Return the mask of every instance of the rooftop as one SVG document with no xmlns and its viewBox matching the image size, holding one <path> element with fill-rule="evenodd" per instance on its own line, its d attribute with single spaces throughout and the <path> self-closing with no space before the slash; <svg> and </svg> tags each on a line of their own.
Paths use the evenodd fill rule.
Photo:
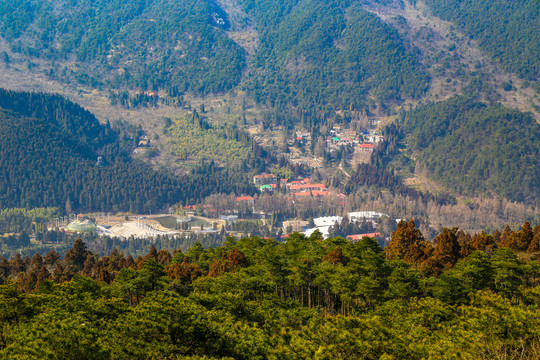
<svg viewBox="0 0 540 360">
<path fill-rule="evenodd" d="M 381 234 L 377 232 L 375 233 L 368 233 L 362 234 L 348 235 L 347 238 L 352 241 L 355 241 L 360 240 L 365 237 L 374 238 L 381 235 Z"/>
</svg>

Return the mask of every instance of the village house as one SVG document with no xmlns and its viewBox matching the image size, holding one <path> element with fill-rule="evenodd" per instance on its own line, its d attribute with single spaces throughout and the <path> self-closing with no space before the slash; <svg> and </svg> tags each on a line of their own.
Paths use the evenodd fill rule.
<svg viewBox="0 0 540 360">
<path fill-rule="evenodd" d="M 246 203 L 253 207 L 254 203 L 254 198 L 251 196 L 244 196 L 240 197 L 237 197 L 236 200 L 237 202 L 242 203 Z"/>
<path fill-rule="evenodd" d="M 360 240 L 365 237 L 374 238 L 380 237 L 381 235 L 381 234 L 377 232 L 375 233 L 368 233 L 362 234 L 348 235 L 346 238 L 351 241 L 356 241 Z"/>
<path fill-rule="evenodd" d="M 260 191 L 263 192 L 265 191 L 272 192 L 275 190 L 276 186 L 276 184 L 263 184 L 265 185 L 261 185 L 259 188 Z"/>
<path fill-rule="evenodd" d="M 254 185 L 257 186 L 265 185 L 270 184 L 277 184 L 277 176 L 272 174 L 263 174 L 265 173 L 254 176 L 253 181 L 254 179 Z"/>
<path fill-rule="evenodd" d="M 296 192 L 292 193 L 292 195 L 298 198 L 315 197 L 320 197 L 327 196 L 331 193 L 329 191 L 325 190 L 310 190 L 312 191 Z"/>
<path fill-rule="evenodd" d="M 374 134 L 364 135 L 364 141 L 372 143 L 377 143 L 383 140 L 383 136 Z"/>
<path fill-rule="evenodd" d="M 373 152 L 374 148 L 374 145 L 372 144 L 364 143 L 359 145 L 358 145 L 355 150 L 355 151 L 364 152 Z"/>
<path fill-rule="evenodd" d="M 326 186 L 323 184 L 314 184 L 308 183 L 306 184 L 293 184 L 289 185 L 289 190 L 292 191 L 302 191 L 317 190 L 321 191 L 323 190 L 327 190 Z"/>
</svg>

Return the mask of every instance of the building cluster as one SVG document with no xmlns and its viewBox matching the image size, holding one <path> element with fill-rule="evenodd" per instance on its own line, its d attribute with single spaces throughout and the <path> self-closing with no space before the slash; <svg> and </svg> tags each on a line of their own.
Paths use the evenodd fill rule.
<svg viewBox="0 0 540 360">
<path fill-rule="evenodd" d="M 305 146 L 310 146 L 311 144 L 312 138 L 310 133 L 308 132 L 297 131 L 294 138 L 288 141 L 288 145 L 292 145 L 291 146 L 295 144 L 295 142 L 301 144 Z"/>
<path fill-rule="evenodd" d="M 313 219 L 315 227 L 311 228 L 306 228 L 303 233 L 309 236 L 318 230 L 322 234 L 324 238 L 328 238 L 330 235 L 330 228 L 338 224 L 343 220 L 343 216 L 326 216 Z M 347 214 L 347 216 L 350 222 L 357 222 L 368 221 L 372 222 L 373 228 L 377 228 L 377 220 L 384 216 L 389 216 L 387 214 L 371 211 L 360 211 L 358 212 L 351 212 Z M 372 237 L 380 236 L 380 233 L 370 233 L 368 234 L 357 234 L 346 236 L 352 240 L 358 240 L 365 236 Z"/>
<path fill-rule="evenodd" d="M 292 196 L 296 198 L 301 198 L 310 196 L 311 197 L 321 197 L 329 195 L 330 193 L 324 184 L 320 183 L 317 184 L 311 183 L 311 179 L 303 179 L 299 184 L 297 180 L 287 184 L 287 187 Z"/>
<path fill-rule="evenodd" d="M 301 180 L 289 181 L 286 179 L 278 179 L 274 174 L 260 174 L 253 177 L 254 185 L 262 192 L 274 192 L 278 186 L 281 188 L 285 188 L 288 193 L 295 198 L 316 197 L 322 197 L 330 194 L 325 184 L 321 183 L 312 183 L 311 179 L 307 178 Z"/>
<path fill-rule="evenodd" d="M 353 146 L 356 152 L 372 152 L 377 143 L 383 140 L 383 136 L 376 134 L 374 130 L 359 132 L 350 129 L 342 130 L 340 126 L 334 126 L 325 140 L 327 148 L 331 150 L 336 150 L 342 147 Z"/>
</svg>

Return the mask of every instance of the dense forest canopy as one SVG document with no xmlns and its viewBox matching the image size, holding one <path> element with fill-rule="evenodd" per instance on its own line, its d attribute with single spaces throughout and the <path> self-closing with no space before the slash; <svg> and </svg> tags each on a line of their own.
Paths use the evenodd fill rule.
<svg viewBox="0 0 540 360">
<path fill-rule="evenodd" d="M 470 37 L 477 40 L 482 50 L 502 64 L 506 69 L 517 74 L 524 79 L 537 81 L 540 75 L 540 20 L 540 7 L 537 0 L 494 0 L 490 1 L 476 0 L 426 0 L 426 2 L 433 10 L 435 14 L 454 23 Z"/>
<path fill-rule="evenodd" d="M 273 0 L 258 2 L 242 0 L 236 5 L 245 11 L 250 18 L 244 21 L 255 24 L 261 44 L 249 65 L 246 51 L 226 35 L 230 26 L 228 15 L 212 0 L 96 1 L 74 1 L 59 3 L 37 0 L 17 0 L 16 2 L 0 1 L 0 33 L 9 43 L 12 51 L 32 59 L 41 58 L 50 61 L 50 69 L 45 71 L 52 78 L 70 82 L 74 81 L 95 87 L 125 87 L 146 90 L 165 90 L 173 96 L 187 92 L 200 95 L 226 92 L 239 84 L 246 69 L 243 86 L 257 102 L 279 108 L 289 104 L 305 108 L 316 106 L 347 109 L 364 107 L 369 96 L 382 103 L 423 96 L 429 84 L 429 80 L 416 54 L 394 29 L 363 9 L 357 2 L 346 0 L 321 1 L 317 0 L 290 1 L 286 2 Z"/>
<path fill-rule="evenodd" d="M 339 237 L 322 240 L 317 233 L 308 238 L 295 232 L 284 243 L 256 237 L 237 240 L 231 238 L 221 247 L 205 249 L 198 243 L 185 252 L 151 249 L 146 255 L 135 258 L 115 250 L 107 256 L 101 257 L 88 250 L 84 242 L 78 239 L 62 257 L 53 250 L 44 256 L 0 258 L 0 355 L 9 358 L 36 358 L 47 354 L 50 358 L 125 359 L 167 358 L 172 359 L 308 359 L 418 359 L 423 358 L 454 359 L 457 353 L 463 358 L 490 359 L 498 357 L 536 359 L 539 351 L 539 265 L 536 257 L 540 248 L 540 227 L 524 223 L 520 230 L 470 235 L 456 229 L 443 229 L 431 245 L 411 221 L 399 223 L 385 251 L 371 237 L 352 242 Z"/>
<path fill-rule="evenodd" d="M 415 53 L 410 50 L 397 32 L 374 15 L 362 9 L 357 2 L 344 0 L 324 1 L 313 0 L 297 1 L 285 1 L 271 0 L 260 2 L 248 0 L 240 0 L 248 14 L 254 18 L 260 32 L 261 44 L 255 58 L 255 65 L 251 71 L 254 76 L 247 78 L 247 87 L 256 100 L 279 108 L 289 103 L 307 109 L 313 106 L 328 106 L 344 109 L 364 107 L 369 94 L 379 102 L 420 97 L 427 89 L 429 80 Z"/>
<path fill-rule="evenodd" d="M 404 124 L 409 133 L 408 144 L 412 151 L 420 152 L 417 161 L 437 180 L 461 193 L 476 194 L 488 193 L 519 201 L 524 201 L 538 204 L 540 197 L 540 169 L 537 162 L 540 157 L 540 125 L 528 114 L 505 108 L 499 105 L 486 105 L 466 97 L 457 97 L 442 102 L 429 104 L 418 108 L 407 115 Z"/>
<path fill-rule="evenodd" d="M 75 69 L 74 77 L 93 86 L 125 86 L 147 90 L 166 89 L 173 93 L 188 91 L 199 94 L 227 91 L 239 83 L 245 63 L 245 52 L 223 33 L 227 26 L 226 15 L 210 0 L 191 0 L 175 1 L 167 0 L 133 1 L 117 0 L 52 2 L 40 0 L 0 1 L 0 34 L 10 42 L 13 51 L 35 57 L 47 59 L 54 63 L 50 74 L 54 77 L 63 77 Z M 67 64 L 72 60 L 76 60 L 75 66 L 62 67 L 63 62 Z"/>
</svg>

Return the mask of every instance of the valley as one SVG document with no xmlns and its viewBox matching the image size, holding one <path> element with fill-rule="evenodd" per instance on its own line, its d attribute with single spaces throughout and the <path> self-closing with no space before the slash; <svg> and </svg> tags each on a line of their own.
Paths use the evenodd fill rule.
<svg viewBox="0 0 540 360">
<path fill-rule="evenodd" d="M 0 0 L 0 358 L 10 359 L 169 360 L 293 359 L 410 360 L 424 359 L 535 360 L 540 358 L 540 10 L 535 0 Z"/>
<path fill-rule="evenodd" d="M 429 168 L 418 149 L 414 149 L 411 135 L 415 130 L 405 119 L 417 109 L 424 109 L 426 104 L 451 102 L 460 94 L 487 104 L 501 103 L 503 107 L 529 113 L 539 122 L 538 93 L 528 80 L 524 80 L 504 69 L 502 63 L 485 54 L 478 41 L 467 35 L 456 24 L 435 15 L 436 6 L 428 1 L 365 1 L 360 9 L 347 2 L 333 4 L 343 15 L 331 8 L 317 5 L 311 9 L 301 4 L 291 7 L 270 1 L 260 8 L 245 0 L 222 0 L 211 7 L 210 28 L 195 20 L 183 29 L 188 39 L 200 29 L 200 36 L 231 40 L 244 52 L 245 64 L 236 85 L 216 91 L 180 90 L 169 85 L 153 85 L 118 83 L 111 88 L 105 84 L 113 78 L 104 75 L 102 84 L 85 80 L 101 73 L 100 66 L 93 57 L 69 56 L 54 64 L 47 56 L 31 56 L 10 44 L 15 36 L 30 46 L 33 35 L 22 30 L 1 39 L 0 50 L 5 54 L 0 79 L 7 89 L 61 94 L 93 113 L 101 124 L 110 124 L 133 140 L 131 157 L 147 164 L 157 171 L 183 176 L 196 172 L 201 161 L 212 160 L 220 167 L 248 170 L 244 182 L 257 173 L 274 172 L 291 180 L 297 176 L 314 177 L 342 192 L 347 188 L 356 188 L 351 179 L 359 164 L 386 169 L 403 183 L 402 194 L 410 190 L 453 199 L 446 206 L 479 205 L 486 199 L 516 201 L 532 219 L 538 214 L 534 179 L 528 189 L 532 195 L 523 203 L 524 197 L 510 195 L 516 189 L 512 184 L 506 194 L 477 186 L 464 191 L 463 183 L 451 186 Z M 396 31 L 386 40 L 396 45 L 401 55 L 410 64 L 401 81 L 408 85 L 389 97 L 392 86 L 381 93 L 381 83 L 374 85 L 371 81 L 379 75 L 375 72 L 359 81 L 358 88 L 364 87 L 353 102 L 346 99 L 353 94 L 343 89 L 314 98 L 312 88 L 317 82 L 312 73 L 325 80 L 329 90 L 339 81 L 346 85 L 352 81 L 346 72 L 327 74 L 320 65 L 331 54 L 338 59 L 354 45 L 369 49 L 370 44 L 358 42 L 352 30 L 356 25 Z M 119 44 L 143 40 L 127 37 L 122 29 L 108 40 L 109 61 L 117 56 L 124 61 L 124 69 L 134 65 L 128 53 L 119 55 Z M 429 84 L 424 91 L 410 93 L 407 72 L 425 71 Z M 143 13 L 126 20 L 126 26 L 138 27 L 151 15 L 163 11 L 151 4 Z M 390 210 L 392 201 L 386 200 L 376 210 L 385 210 L 395 216 L 425 216 L 425 210 L 419 213 Z M 390 142 L 378 151 L 360 151 L 374 142 L 366 141 L 371 135 Z M 463 224 L 469 231 L 478 231 L 484 226 L 499 224 L 509 219 Z M 276 23 L 269 21 L 261 11 L 264 6 L 270 11 L 280 12 L 285 16 Z M 377 58 L 378 48 L 370 49 L 373 59 L 359 59 L 364 72 L 371 72 L 369 61 Z M 146 60 L 164 55 L 160 46 L 169 46 L 163 37 L 153 54 L 142 55 Z M 265 164 L 254 160 L 253 146 L 267 152 Z M 177 50 L 186 51 L 196 45 L 178 37 Z M 296 21 L 313 31 L 311 40 L 296 29 Z M 322 41 L 317 54 L 305 45 L 314 39 Z M 366 189 L 365 201 L 373 201 L 379 196 L 374 189 Z M 282 31 L 291 31 L 298 41 L 298 46 L 288 42 Z M 318 30 L 319 25 L 330 32 L 334 38 L 328 41 Z M 190 124 L 197 117 L 204 125 L 199 131 Z M 391 135 L 387 127 L 399 123 L 399 132 Z M 65 37 L 65 33 L 47 29 L 59 40 Z M 197 48 L 203 60 L 210 59 L 203 48 Z M 335 60 L 351 72 L 355 69 L 341 60 Z M 281 82 L 279 94 L 271 90 L 276 82 Z M 527 158 L 533 159 L 538 150 L 533 147 Z M 441 220 L 432 220 L 428 226 L 434 229 Z M 53 51 L 43 44 L 43 52 Z M 292 48 L 279 50 L 285 43 Z M 91 30 L 95 19 L 86 25 Z M 387 36 L 374 30 L 375 36 Z M 339 144 L 333 138 L 345 138 Z M 313 18 L 313 9 L 320 12 Z M 238 134 L 245 138 L 238 143 Z"/>
</svg>

